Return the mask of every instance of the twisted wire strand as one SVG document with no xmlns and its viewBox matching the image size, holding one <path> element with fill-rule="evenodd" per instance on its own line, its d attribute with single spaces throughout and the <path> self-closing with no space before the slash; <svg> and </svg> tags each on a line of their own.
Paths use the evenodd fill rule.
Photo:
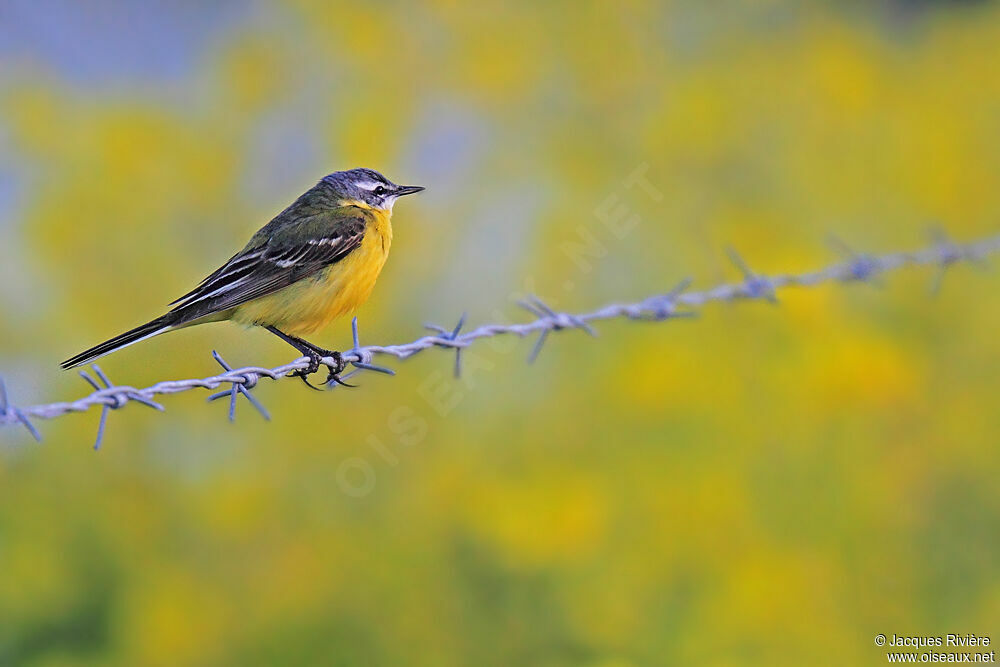
<svg viewBox="0 0 1000 667">
<path fill-rule="evenodd" d="M 742 282 L 727 283 L 699 291 L 686 291 L 691 282 L 687 278 L 669 292 L 630 303 L 611 303 L 591 312 L 576 314 L 555 311 L 537 297 L 530 297 L 519 304 L 534 316 L 532 321 L 509 324 L 485 324 L 461 334 L 466 316 L 452 329 L 426 324 L 433 333 L 407 343 L 392 345 L 360 345 L 357 318 L 352 323 L 354 346 L 342 353 L 343 359 L 354 367 L 344 379 L 362 371 L 374 371 L 392 375 L 395 371 L 372 363 L 377 354 L 404 360 L 431 348 L 453 349 L 456 354 L 454 369 L 456 377 L 461 373 L 461 351 L 480 339 L 504 335 L 523 337 L 538 333 L 538 338 L 529 356 L 529 363 L 536 358 L 550 333 L 568 329 L 581 329 L 594 336 L 593 322 L 619 318 L 654 321 L 694 316 L 699 308 L 711 302 L 761 299 L 776 302 L 778 289 L 794 287 L 813 287 L 832 282 L 875 282 L 883 274 L 911 266 L 937 265 L 936 288 L 945 269 L 959 262 L 979 262 L 1000 251 L 1000 234 L 965 243 L 955 243 L 939 232 L 931 245 L 918 250 L 877 255 L 855 252 L 840 241 L 835 242 L 845 259 L 815 271 L 793 274 L 764 275 L 754 272 L 734 250 L 729 249 L 730 258 L 743 275 Z M 273 368 L 251 366 L 233 369 L 213 350 L 213 356 L 225 372 L 204 378 L 162 381 L 144 388 L 116 385 L 94 364 L 93 369 L 104 386 L 99 385 L 86 371 L 79 372 L 93 389 L 90 394 L 73 401 L 17 407 L 10 399 L 2 378 L 0 382 L 0 425 L 22 425 L 38 441 L 41 435 L 31 418 L 51 419 L 100 407 L 102 411 L 95 448 L 100 448 L 109 411 L 120 409 L 131 403 L 139 403 L 159 411 L 165 408 L 154 398 L 201 388 L 212 390 L 229 385 L 226 389 L 210 396 L 209 400 L 230 397 L 229 419 L 234 418 L 237 399 L 241 394 L 268 420 L 270 415 L 249 391 L 263 378 L 279 380 L 293 371 L 307 369 L 310 362 L 306 356 Z M 329 367 L 335 365 L 332 357 L 320 360 Z"/>
</svg>

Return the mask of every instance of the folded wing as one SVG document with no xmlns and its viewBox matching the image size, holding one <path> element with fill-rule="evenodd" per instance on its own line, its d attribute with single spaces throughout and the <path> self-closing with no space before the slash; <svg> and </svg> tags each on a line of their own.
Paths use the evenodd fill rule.
<svg viewBox="0 0 1000 667">
<path fill-rule="evenodd" d="M 187 321 L 232 308 L 275 292 L 306 278 L 341 260 L 355 250 L 360 244 L 365 232 L 365 219 L 360 215 L 354 217 L 338 216 L 324 224 L 305 224 L 284 230 L 256 245 L 252 243 L 209 276 L 196 288 L 171 304 L 175 307 L 170 312 L 182 316 Z"/>
</svg>

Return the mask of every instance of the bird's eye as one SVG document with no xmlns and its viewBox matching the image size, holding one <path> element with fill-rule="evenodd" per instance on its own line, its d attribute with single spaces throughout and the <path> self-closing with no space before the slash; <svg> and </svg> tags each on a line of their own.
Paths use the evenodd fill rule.
<svg viewBox="0 0 1000 667">
<path fill-rule="evenodd" d="M 372 191 L 376 195 L 381 196 L 386 194 L 387 190 L 384 186 L 379 185 Z"/>
</svg>

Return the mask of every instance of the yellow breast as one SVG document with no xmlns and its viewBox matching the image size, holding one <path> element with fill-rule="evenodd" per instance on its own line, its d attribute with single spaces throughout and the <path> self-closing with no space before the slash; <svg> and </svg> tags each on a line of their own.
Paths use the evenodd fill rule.
<svg viewBox="0 0 1000 667">
<path fill-rule="evenodd" d="M 233 320 L 244 324 L 271 325 L 291 335 L 305 335 L 325 326 L 335 319 L 354 311 L 367 301 L 388 256 L 392 239 L 391 212 L 379 209 L 370 209 L 365 234 L 359 247 L 345 258 L 316 275 L 301 281 L 272 294 L 239 307 L 233 315 Z"/>
</svg>

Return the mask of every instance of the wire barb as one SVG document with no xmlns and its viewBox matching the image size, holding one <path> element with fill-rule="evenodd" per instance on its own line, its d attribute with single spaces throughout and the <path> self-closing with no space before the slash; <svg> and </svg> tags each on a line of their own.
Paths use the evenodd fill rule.
<svg viewBox="0 0 1000 667">
<path fill-rule="evenodd" d="M 984 257 L 978 256 L 969 250 L 967 246 L 963 246 L 953 241 L 941 226 L 933 226 L 928 233 L 939 255 L 938 268 L 933 277 L 929 291 L 935 297 L 940 291 L 945 275 L 949 268 L 960 262 L 970 262 L 981 268 L 985 267 Z"/>
<path fill-rule="evenodd" d="M 549 325 L 542 330 L 528 358 L 528 363 L 533 364 L 547 339 L 550 332 L 574 328 L 578 328 L 583 330 L 593 337 L 597 337 L 597 332 L 585 319 L 586 315 L 579 316 L 561 312 L 556 312 L 535 295 L 529 295 L 527 299 L 520 301 L 519 305 L 537 317 L 539 322 L 545 322 Z"/>
<path fill-rule="evenodd" d="M 458 340 L 458 335 L 465 323 L 468 314 L 464 311 L 454 329 L 449 330 L 438 325 L 430 324 L 425 323 L 424 327 L 436 332 L 442 340 L 434 343 L 440 347 L 455 348 L 455 360 L 453 373 L 456 379 L 461 377 L 461 353 L 464 345 L 456 344 Z"/>
<path fill-rule="evenodd" d="M 79 374 L 94 390 L 96 394 L 106 394 L 106 401 L 103 403 L 94 446 L 94 450 L 100 450 L 105 434 L 108 411 L 121 409 L 131 401 L 135 401 L 162 412 L 166 409 L 157 402 L 146 398 L 131 388 L 115 386 L 97 364 L 92 364 L 91 368 L 105 386 L 101 387 L 85 370 L 80 370 Z"/>
<path fill-rule="evenodd" d="M 635 305 L 626 315 L 631 319 L 658 322 L 668 319 L 685 317 L 690 318 L 696 317 L 697 313 L 693 311 L 678 311 L 677 307 L 680 303 L 680 298 L 686 291 L 693 281 L 690 277 L 686 277 L 667 293 L 652 296 Z"/>
<path fill-rule="evenodd" d="M 251 388 L 255 387 L 260 376 L 252 372 L 234 371 L 216 350 L 212 350 L 212 356 L 221 367 L 232 376 L 225 381 L 231 382 L 231 389 L 218 392 L 209 396 L 207 400 L 211 402 L 228 395 L 230 399 L 228 418 L 230 422 L 234 422 L 237 399 L 241 393 L 252 404 L 265 420 L 270 421 L 270 414 L 257 398 L 250 393 Z"/>
<path fill-rule="evenodd" d="M 883 270 L 878 260 L 871 254 L 857 252 L 843 240 L 832 234 L 829 237 L 829 243 L 833 249 L 849 261 L 848 267 L 849 271 L 842 279 L 848 281 L 870 282 L 880 288 L 885 285 L 877 275 Z"/>
<path fill-rule="evenodd" d="M 728 246 L 726 251 L 731 261 L 740 271 L 744 277 L 744 285 L 746 292 L 746 297 L 752 299 L 759 298 L 763 298 L 774 304 L 778 303 L 774 287 L 770 280 L 766 277 L 758 274 L 751 270 L 744 260 L 732 246 Z"/>
<path fill-rule="evenodd" d="M 23 425 L 38 443 L 42 440 L 41 434 L 29 419 L 23 410 L 10 403 L 4 379 L 0 375 L 0 416 L 4 417 L 4 423 L 9 423 L 15 421 Z"/>
<path fill-rule="evenodd" d="M 342 357 L 355 368 L 338 379 L 345 380 L 365 370 L 395 376 L 395 370 L 372 364 L 373 354 L 360 344 L 358 319 L 356 315 L 352 320 L 352 333 L 353 345 L 352 349 L 342 354 Z M 331 390 L 343 382 L 338 382 L 332 377 L 327 383 L 327 388 Z"/>
<path fill-rule="evenodd" d="M 910 266 L 950 267 L 960 262 L 979 263 L 1000 252 L 1000 234 L 965 243 L 955 243 L 939 232 L 933 239 L 934 243 L 919 250 L 876 255 L 858 253 L 837 239 L 831 240 L 849 260 L 810 272 L 764 276 L 751 270 L 739 255 L 730 248 L 728 255 L 744 276 L 743 282 L 719 285 L 699 291 L 688 291 L 692 280 L 685 279 L 665 294 L 651 296 L 637 302 L 608 304 L 589 313 L 573 314 L 556 311 L 536 296 L 529 297 L 519 304 L 534 316 L 533 321 L 511 324 L 486 324 L 461 334 L 467 318 L 463 315 L 457 326 L 450 330 L 434 325 L 425 325 L 436 335 L 425 335 L 407 343 L 383 346 L 361 346 L 357 318 L 352 321 L 353 348 L 340 355 L 354 368 L 346 377 L 365 370 L 394 375 L 394 370 L 373 364 L 374 355 L 386 355 L 402 360 L 432 348 L 447 348 L 456 350 L 455 375 L 461 374 L 461 352 L 479 339 L 503 335 L 537 336 L 528 362 L 535 360 L 551 333 L 569 329 L 581 329 L 595 336 L 594 322 L 619 318 L 656 322 L 697 315 L 700 308 L 711 302 L 776 298 L 776 290 L 792 287 L 813 287 L 827 283 L 856 281 L 873 282 L 884 274 Z M 228 396 L 230 400 L 229 418 L 234 420 L 237 397 L 242 393 L 266 420 L 271 416 L 250 392 L 261 378 L 282 379 L 290 372 L 307 368 L 310 360 L 301 358 L 275 368 L 252 367 L 232 369 L 216 351 L 212 355 L 224 370 L 223 374 L 206 378 L 159 382 L 143 389 L 114 385 L 98 367 L 92 367 L 103 387 L 85 372 L 80 374 L 95 391 L 75 401 L 17 407 L 10 402 L 2 377 L 0 381 L 0 425 L 22 425 L 37 440 L 42 439 L 31 418 L 50 419 L 100 406 L 102 411 L 95 448 L 99 448 L 103 440 L 108 412 L 135 401 L 162 412 L 163 406 L 153 400 L 156 396 L 183 392 L 199 388 L 215 390 L 225 385 L 229 387 L 210 396 L 209 401 Z M 326 358 L 320 361 L 328 366 L 335 360 Z"/>
</svg>

